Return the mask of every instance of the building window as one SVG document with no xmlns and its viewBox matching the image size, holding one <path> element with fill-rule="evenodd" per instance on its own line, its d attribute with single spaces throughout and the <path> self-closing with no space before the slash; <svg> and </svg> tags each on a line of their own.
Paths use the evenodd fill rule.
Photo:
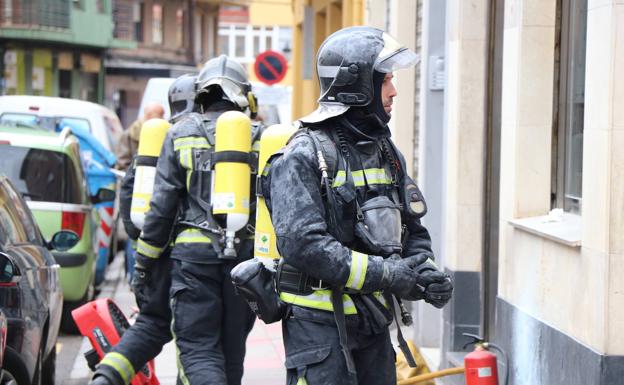
<svg viewBox="0 0 624 385">
<path fill-rule="evenodd" d="M 73 5 L 75 9 L 84 10 L 84 0 L 73 0 Z"/>
<path fill-rule="evenodd" d="M 143 42 L 143 26 L 144 4 L 141 2 L 133 3 L 133 7 L 132 18 L 134 33 L 134 39 L 138 42 Z"/>
<path fill-rule="evenodd" d="M 102 14 L 106 13 L 106 0 L 96 0 L 96 8 L 98 13 Z"/>
<path fill-rule="evenodd" d="M 219 44 L 220 54 L 225 54 L 243 63 L 250 63 L 254 62 L 257 55 L 268 50 L 278 51 L 284 54 L 289 58 L 290 54 L 290 48 L 292 44 L 292 29 L 278 26 L 262 26 L 222 25 L 219 29 Z"/>
<path fill-rule="evenodd" d="M 183 47 L 184 41 L 184 12 L 182 8 L 178 8 L 176 12 L 176 46 L 179 48 Z"/>
<path fill-rule="evenodd" d="M 152 7 L 152 42 L 155 44 L 163 44 L 163 6 L 159 4 L 154 4 Z"/>
<path fill-rule="evenodd" d="M 555 110 L 557 123 L 554 130 L 553 185 L 553 207 L 563 208 L 565 211 L 580 214 L 582 198 L 582 173 L 584 112 L 587 14 L 587 0 L 560 1 L 559 16 L 559 55 L 557 64 L 558 70 L 558 96 Z"/>
</svg>

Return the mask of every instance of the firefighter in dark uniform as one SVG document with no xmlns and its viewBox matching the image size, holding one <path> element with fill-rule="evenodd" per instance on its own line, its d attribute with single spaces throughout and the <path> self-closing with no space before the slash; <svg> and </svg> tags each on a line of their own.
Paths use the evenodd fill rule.
<svg viewBox="0 0 624 385">
<path fill-rule="evenodd" d="M 98 366 L 90 385 L 127 385 L 138 371 L 150 360 L 159 354 L 163 346 L 172 339 L 170 328 L 171 320 L 171 313 L 169 307 L 169 292 L 171 284 L 171 271 L 172 263 L 169 257 L 169 250 L 166 250 L 152 267 L 151 272 L 151 279 L 147 281 L 147 276 L 134 275 L 132 284 L 138 306 L 140 310 L 135 322 L 123 335 L 118 344 L 114 346 L 111 352 L 107 353 Z M 185 74 L 176 79 L 169 88 L 168 97 L 171 114 L 170 122 L 174 124 L 188 114 L 194 111 L 195 87 L 196 75 Z M 132 162 L 121 184 L 120 203 L 120 214 L 126 231 L 130 239 L 137 241 L 141 231 L 133 223 L 130 218 L 131 205 L 136 163 Z"/>
<path fill-rule="evenodd" d="M 196 103 L 202 114 L 188 114 L 169 129 L 157 166 L 154 191 L 143 229 L 137 245 L 136 273 L 149 275 L 167 245 L 167 240 L 172 237 L 174 244 L 171 251 L 172 267 L 170 297 L 172 316 L 171 330 L 177 347 L 179 376 L 183 384 L 241 384 L 246 338 L 253 325 L 254 316 L 244 300 L 236 296 L 228 273 L 238 262 L 251 258 L 253 250 L 253 226 L 248 226 L 237 234 L 237 259 L 224 259 L 219 231 L 224 225 L 212 215 L 210 203 L 211 177 L 210 155 L 214 152 L 216 119 L 226 111 L 249 111 L 251 116 L 256 111 L 255 102 L 245 69 L 238 63 L 223 55 L 208 61 L 198 75 Z M 256 124 L 252 127 L 252 144 L 259 139 L 260 129 Z"/>
<path fill-rule="evenodd" d="M 317 63 L 321 94 L 317 111 L 299 121 L 301 128 L 282 152 L 270 160 L 270 171 L 263 183 L 263 190 L 276 232 L 278 248 L 284 262 L 278 270 L 278 289 L 282 300 L 289 304 L 289 312 L 282 325 L 285 348 L 288 384 L 357 384 L 396 385 L 395 356 L 387 328 L 393 319 L 395 297 L 407 300 L 424 300 L 437 307 L 443 307 L 452 295 L 452 281 L 434 264 L 429 233 L 419 222 L 426 208 L 421 192 L 405 172 L 405 160 L 390 139 L 388 123 L 396 90 L 392 82 L 393 71 L 415 65 L 418 56 L 379 29 L 367 27 L 350 27 L 330 35 L 319 49 Z"/>
</svg>

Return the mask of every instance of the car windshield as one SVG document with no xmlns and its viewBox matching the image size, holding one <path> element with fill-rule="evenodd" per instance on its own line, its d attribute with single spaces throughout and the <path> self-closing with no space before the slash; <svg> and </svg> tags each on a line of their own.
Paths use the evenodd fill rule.
<svg viewBox="0 0 624 385">
<path fill-rule="evenodd" d="M 92 133 L 91 125 L 87 119 L 71 117 L 57 116 L 53 117 L 24 113 L 3 113 L 0 117 L 0 122 L 5 123 L 15 123 L 41 127 L 51 131 L 58 131 L 58 125 L 64 126 L 68 125 L 73 126 L 77 126 L 85 129 L 90 133 Z"/>
<path fill-rule="evenodd" d="M 23 195 L 26 200 L 65 203 L 82 203 L 80 185 L 74 165 L 69 157 L 63 153 L 46 150 L 12 146 L 7 144 L 0 144 L 0 151 L 3 155 L 0 159 L 0 173 L 5 174 L 13 183 L 18 191 Z"/>
</svg>

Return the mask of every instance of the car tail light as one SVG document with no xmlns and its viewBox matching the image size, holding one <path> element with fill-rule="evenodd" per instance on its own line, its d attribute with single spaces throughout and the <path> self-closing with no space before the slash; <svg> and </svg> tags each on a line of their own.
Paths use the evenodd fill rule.
<svg viewBox="0 0 624 385">
<path fill-rule="evenodd" d="M 85 213 L 77 212 L 62 212 L 62 222 L 61 229 L 74 231 L 81 238 L 85 219 Z"/>
<path fill-rule="evenodd" d="M 11 144 L 10 141 L 6 140 L 0 140 L 0 145 L 9 145 Z"/>
</svg>

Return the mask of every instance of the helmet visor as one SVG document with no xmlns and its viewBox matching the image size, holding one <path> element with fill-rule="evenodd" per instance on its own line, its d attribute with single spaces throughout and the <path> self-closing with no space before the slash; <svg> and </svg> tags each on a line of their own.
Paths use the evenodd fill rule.
<svg viewBox="0 0 624 385">
<path fill-rule="evenodd" d="M 397 70 L 411 67 L 415 65 L 419 62 L 419 55 L 402 45 L 391 36 L 384 32 L 383 35 L 384 47 L 377 57 L 373 67 L 377 72 L 388 73 L 393 72 Z"/>
<path fill-rule="evenodd" d="M 201 84 L 199 92 L 205 92 L 212 86 L 218 86 L 222 89 L 224 94 L 229 100 L 237 105 L 241 108 L 246 108 L 249 104 L 247 97 L 243 92 L 244 92 L 241 85 L 229 79 L 225 78 L 213 78 Z"/>
</svg>

